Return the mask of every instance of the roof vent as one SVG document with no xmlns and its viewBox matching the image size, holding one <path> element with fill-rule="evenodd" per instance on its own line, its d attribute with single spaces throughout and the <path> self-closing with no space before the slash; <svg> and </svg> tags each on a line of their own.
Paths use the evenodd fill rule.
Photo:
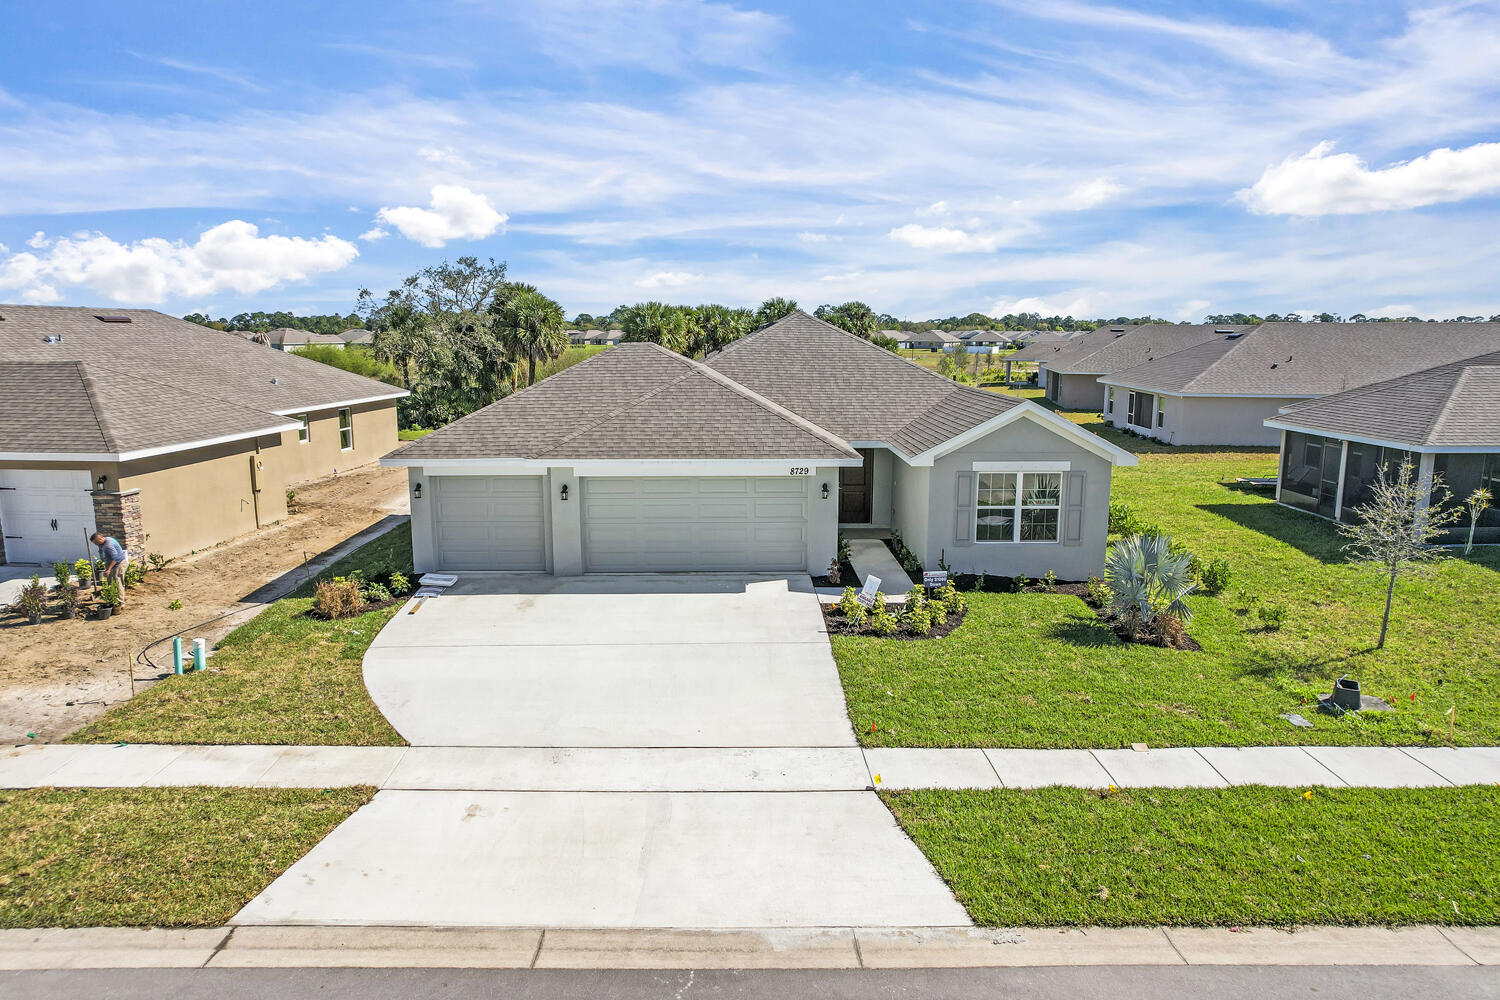
<svg viewBox="0 0 1500 1000">
<path fill-rule="evenodd" d="M 44 343 L 53 344 L 59 344 L 63 342 L 63 337 L 60 333 L 53 335 L 47 335 L 43 337 Z"/>
<path fill-rule="evenodd" d="M 96 315 L 95 318 L 100 321 L 106 323 L 132 323 L 130 316 L 120 315 Z"/>
<path fill-rule="evenodd" d="M 1226 340 L 1235 340 L 1243 336 L 1243 333 L 1238 331 L 1233 331 L 1229 332 L 1224 332 L 1225 334 Z"/>
<path fill-rule="evenodd" d="M 270 381 L 272 385 L 279 385 L 279 377 L 272 377 Z"/>
<path fill-rule="evenodd" d="M 1118 333 L 1116 334 L 1125 332 L 1124 327 L 1111 327 L 1109 332 Z"/>
</svg>

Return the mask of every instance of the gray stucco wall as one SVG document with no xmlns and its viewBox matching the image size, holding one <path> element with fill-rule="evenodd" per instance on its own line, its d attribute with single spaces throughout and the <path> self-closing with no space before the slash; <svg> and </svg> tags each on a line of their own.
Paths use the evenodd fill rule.
<svg viewBox="0 0 1500 1000">
<path fill-rule="evenodd" d="M 1275 415 L 1281 407 L 1299 400 L 1289 398 L 1186 397 L 1166 396 L 1166 420 L 1162 427 L 1151 429 L 1151 436 L 1166 443 L 1180 445 L 1212 445 L 1277 446 L 1281 432 L 1264 426 L 1264 420 Z M 1116 386 L 1114 412 L 1107 415 L 1108 422 L 1115 427 L 1127 427 L 1128 390 Z"/>
<path fill-rule="evenodd" d="M 1082 580 L 1102 573 L 1107 543 L 1108 509 L 1112 464 L 1032 420 L 1022 419 L 937 460 L 930 473 L 927 526 L 923 548 L 918 548 L 908 533 L 908 544 L 923 560 L 925 567 L 936 568 L 941 557 L 957 571 L 995 575 L 1040 577 L 1050 570 L 1063 580 Z M 1084 473 L 1081 537 L 1077 545 L 1058 542 L 978 542 L 957 540 L 959 472 L 970 472 L 975 462 L 1067 462 L 1071 471 Z M 1064 514 L 1077 497 L 1063 496 Z M 966 517 L 972 518 L 972 496 L 965 502 Z M 898 521 L 902 518 L 898 488 Z M 1065 494 L 1071 480 L 1064 475 Z M 966 535 L 973 539 L 972 523 Z"/>
<path fill-rule="evenodd" d="M 422 499 L 410 499 L 410 520 L 412 539 L 414 568 L 418 574 L 436 571 L 433 525 L 431 517 L 432 495 L 430 490 L 425 489 Z M 423 467 L 408 467 L 408 490 L 409 498 L 416 484 L 426 482 Z"/>
<path fill-rule="evenodd" d="M 890 526 L 893 508 L 893 464 L 895 460 L 893 453 L 887 448 L 876 448 L 873 457 L 873 469 L 874 481 L 872 488 L 871 526 Z"/>
<path fill-rule="evenodd" d="M 1097 381 L 1099 376 L 1095 374 L 1060 374 L 1059 380 L 1057 404 L 1060 408 L 1098 411 L 1102 409 L 1104 400 L 1104 386 Z"/>
<path fill-rule="evenodd" d="M 931 469 L 925 467 L 913 467 L 896 457 L 892 467 L 893 498 L 892 527 L 901 532 L 904 542 L 912 551 L 920 556 L 927 550 Z"/>
</svg>

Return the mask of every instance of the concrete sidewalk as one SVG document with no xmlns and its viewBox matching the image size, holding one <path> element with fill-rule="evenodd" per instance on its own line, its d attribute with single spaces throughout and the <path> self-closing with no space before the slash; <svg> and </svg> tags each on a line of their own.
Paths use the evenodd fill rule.
<svg viewBox="0 0 1500 1000">
<path fill-rule="evenodd" d="M 1283 747 L 1110 750 L 926 749 L 834 747 L 712 748 L 614 748 L 76 745 L 25 745 L 0 751 L 0 787 L 88 786 L 97 787 L 204 785 L 268 787 L 328 787 L 367 784 L 390 790 L 590 791 L 647 792 L 859 791 L 869 788 L 1022 788 L 1058 785 L 1077 787 L 1223 787 L 1228 785 L 1410 787 L 1500 783 L 1500 748 Z"/>
<path fill-rule="evenodd" d="M 920 927 L 692 930 L 594 930 L 490 928 L 314 927 L 281 925 L 190 929 L 123 928 L 0 930 L 0 970 L 123 968 L 350 968 L 670 969 L 925 968 L 1272 965 L 1277 966 L 1500 966 L 1500 927 L 1308 927 L 1293 931 L 1269 928 L 942 928 Z"/>
<path fill-rule="evenodd" d="M 908 575 L 891 553 L 883 541 L 869 538 L 850 538 L 848 542 L 850 553 L 849 563 L 859 578 L 853 585 L 857 587 L 872 575 L 881 581 L 880 588 L 889 598 L 902 597 L 913 586 Z"/>
</svg>

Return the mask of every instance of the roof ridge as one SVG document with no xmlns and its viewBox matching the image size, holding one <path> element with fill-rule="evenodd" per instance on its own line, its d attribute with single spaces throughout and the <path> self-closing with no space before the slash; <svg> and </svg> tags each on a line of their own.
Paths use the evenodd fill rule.
<svg viewBox="0 0 1500 1000">
<path fill-rule="evenodd" d="M 832 432 L 769 398 L 760 394 L 702 363 L 692 359 L 685 359 L 707 377 L 765 408 L 789 423 L 839 447 L 854 451 L 847 441 Z"/>
<path fill-rule="evenodd" d="M 1445 425 L 1451 411 L 1459 401 L 1460 390 L 1482 366 L 1455 363 L 1446 367 L 1453 369 L 1453 377 L 1446 396 L 1437 408 L 1426 430 L 1424 442 L 1429 443 L 1435 439 L 1439 430 Z M 1441 375 L 1440 371 L 1434 369 L 1431 373 L 1435 378 Z"/>
</svg>

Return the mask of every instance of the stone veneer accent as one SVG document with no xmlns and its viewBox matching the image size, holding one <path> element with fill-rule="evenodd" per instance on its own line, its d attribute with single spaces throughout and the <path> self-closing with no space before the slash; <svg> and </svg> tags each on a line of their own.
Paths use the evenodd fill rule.
<svg viewBox="0 0 1500 1000">
<path fill-rule="evenodd" d="M 120 492 L 95 491 L 91 493 L 94 509 L 96 530 L 123 543 L 131 559 L 138 560 L 144 558 L 146 537 L 141 516 L 138 490 L 129 490 Z"/>
</svg>

